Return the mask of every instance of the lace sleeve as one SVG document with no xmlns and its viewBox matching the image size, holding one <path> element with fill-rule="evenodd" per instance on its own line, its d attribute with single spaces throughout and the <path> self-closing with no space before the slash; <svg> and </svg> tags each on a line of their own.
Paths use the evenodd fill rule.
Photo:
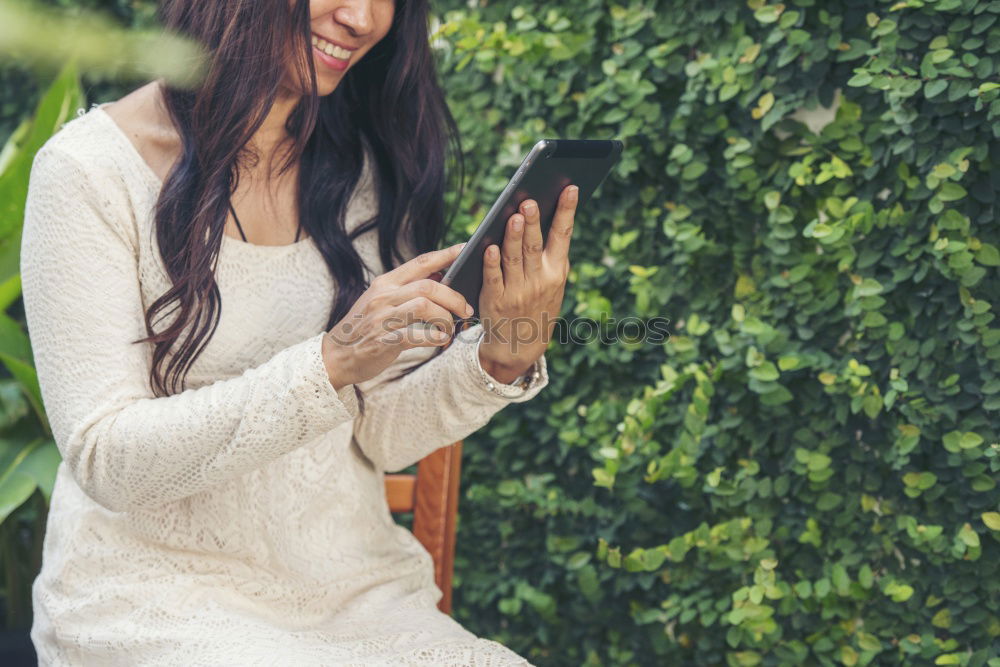
<svg viewBox="0 0 1000 667">
<path fill-rule="evenodd" d="M 393 378 L 403 369 L 431 356 L 435 348 L 419 347 L 406 350 L 386 369 L 375 378 L 357 385 L 365 392 L 365 412 L 355 420 L 354 435 L 361 450 L 376 467 L 387 472 L 401 471 L 441 447 L 462 439 L 488 423 L 492 416 L 509 404 L 529 401 L 548 384 L 547 364 L 544 354 L 535 364 L 540 379 L 527 390 L 509 392 L 516 395 L 509 397 L 498 395 L 483 380 L 484 372 L 479 360 L 478 344 L 483 334 L 482 324 L 477 324 L 458 333 L 452 343 L 438 356 L 416 370 L 398 380 L 387 382 L 387 378 Z M 493 383 L 510 389 L 514 386 Z"/>
<path fill-rule="evenodd" d="M 21 246 L 23 301 L 41 392 L 55 441 L 74 480 L 92 499 L 114 512 L 154 507 L 183 498 L 250 471 L 356 417 L 357 405 L 352 386 L 335 392 L 322 360 L 322 332 L 283 350 L 264 363 L 236 377 L 166 397 L 154 397 L 149 387 L 150 347 L 130 342 L 146 336 L 138 273 L 134 230 L 129 234 L 127 204 L 120 203 L 115 180 L 86 168 L 72 155 L 49 142 L 36 154 L 31 170 Z"/>
</svg>

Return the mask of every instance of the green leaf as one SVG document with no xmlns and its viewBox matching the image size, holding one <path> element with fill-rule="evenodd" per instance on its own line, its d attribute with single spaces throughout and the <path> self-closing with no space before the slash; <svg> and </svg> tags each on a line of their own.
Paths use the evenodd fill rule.
<svg viewBox="0 0 1000 667">
<path fill-rule="evenodd" d="M 931 99 L 942 93 L 947 88 L 948 84 L 947 80 L 941 79 L 936 79 L 929 81 L 925 84 L 924 89 L 926 98 Z"/>
<path fill-rule="evenodd" d="M 21 295 L 21 278 L 19 273 L 11 276 L 0 285 L 0 311 L 6 311 L 14 301 L 18 299 Z"/>
<path fill-rule="evenodd" d="M 682 178 L 685 180 L 696 180 L 707 171 L 708 166 L 705 162 L 696 161 L 687 165 L 682 172 Z"/>
<path fill-rule="evenodd" d="M 850 579 L 843 564 L 838 563 L 833 566 L 831 576 L 833 584 L 838 593 L 842 595 L 846 595 L 850 584 Z"/>
<path fill-rule="evenodd" d="M 0 523 L 4 520 L 15 510 L 27 501 L 37 487 L 37 483 L 31 476 L 19 471 L 14 471 L 0 482 Z"/>
<path fill-rule="evenodd" d="M 778 380 L 780 375 L 776 366 L 772 362 L 766 361 L 759 366 L 750 370 L 749 375 L 754 378 L 763 382 Z"/>
<path fill-rule="evenodd" d="M 44 441 L 30 452 L 21 465 L 19 471 L 31 477 L 41 491 L 47 504 L 50 503 L 58 468 L 62 460 L 61 455 L 54 441 L 50 439 Z"/>
<path fill-rule="evenodd" d="M 517 495 L 518 492 L 521 487 L 520 483 L 514 480 L 501 480 L 497 486 L 497 491 L 500 495 L 509 497 Z"/>
<path fill-rule="evenodd" d="M 808 452 L 807 467 L 809 471 L 818 471 L 827 469 L 830 465 L 832 461 L 831 457 L 825 454 L 814 452 Z"/>
<path fill-rule="evenodd" d="M 975 251 L 975 257 L 977 261 L 985 266 L 995 267 L 1000 266 L 1000 250 L 995 246 L 988 243 L 982 243 L 979 249 Z"/>
<path fill-rule="evenodd" d="M 875 635 L 859 631 L 857 634 L 858 642 L 858 646 L 864 651 L 875 653 L 882 651 L 882 644 Z"/>
<path fill-rule="evenodd" d="M 607 470 L 603 468 L 595 468 L 591 471 L 594 478 L 594 485 L 600 487 L 604 487 L 609 489 L 613 488 L 615 481 L 615 476 Z"/>
<path fill-rule="evenodd" d="M 659 548 L 655 549 L 648 549 L 644 551 L 642 559 L 643 563 L 643 569 L 647 571 L 655 571 L 659 569 L 666 558 L 667 554 L 665 548 Z"/>
<path fill-rule="evenodd" d="M 945 434 L 942 441 L 944 448 L 950 452 L 956 453 L 961 450 L 961 445 L 963 434 L 959 431 L 952 431 Z"/>
<path fill-rule="evenodd" d="M 734 82 L 724 84 L 720 89 L 718 101 L 724 102 L 729 100 L 736 96 L 741 90 L 739 83 Z"/>
<path fill-rule="evenodd" d="M 844 498 L 838 494 L 830 492 L 826 492 L 822 494 L 817 502 L 817 508 L 821 511 L 828 511 L 840 505 Z"/>
<path fill-rule="evenodd" d="M 942 185 L 938 195 L 941 201 L 948 202 L 960 200 L 966 196 L 967 192 L 961 185 L 951 182 L 947 182 Z"/>
<path fill-rule="evenodd" d="M 623 560 L 623 565 L 626 571 L 632 572 L 636 572 L 644 570 L 644 561 L 643 563 L 644 550 L 640 548 L 636 548 L 633 552 L 625 556 Z"/>
<path fill-rule="evenodd" d="M 860 297 L 872 296 L 881 293 L 883 289 L 882 285 L 876 280 L 869 278 L 865 278 L 855 289 L 856 294 Z"/>
<path fill-rule="evenodd" d="M 25 466 L 31 455 L 46 442 L 41 439 L 36 439 L 25 443 L 13 442 L 5 443 L 12 448 L 13 456 L 6 468 L 0 474 L 0 524 L 4 521 L 11 513 L 27 500 L 39 485 L 30 467 Z"/>
<path fill-rule="evenodd" d="M 754 18 L 761 23 L 767 24 L 776 22 L 779 18 L 783 7 L 783 5 L 765 5 L 755 11 Z"/>
<path fill-rule="evenodd" d="M 862 587 L 866 589 L 870 589 L 874 583 L 872 570 L 868 564 L 864 564 L 859 571 L 858 580 Z"/>
<path fill-rule="evenodd" d="M 883 401 L 878 395 L 870 394 L 863 398 L 862 403 L 862 409 L 869 418 L 874 419 L 880 412 L 883 406 Z"/>
<path fill-rule="evenodd" d="M 949 609 L 946 607 L 940 610 L 932 617 L 931 622 L 935 627 L 944 628 L 949 628 L 951 625 L 951 615 Z"/>
<path fill-rule="evenodd" d="M 0 352 L 0 360 L 19 383 L 25 395 L 44 427 L 48 432 L 49 427 L 42 400 L 36 371 L 33 366 L 9 354 Z"/>
<path fill-rule="evenodd" d="M 958 533 L 958 538 L 969 547 L 980 547 L 980 540 L 978 534 L 974 531 L 969 523 L 965 523 Z"/>
<path fill-rule="evenodd" d="M 914 589 L 908 585 L 893 581 L 887 584 L 885 592 L 893 601 L 898 603 L 907 601 L 914 594 Z"/>
<path fill-rule="evenodd" d="M 860 71 L 847 81 L 847 85 L 853 87 L 862 87 L 867 86 L 872 82 L 873 78 L 869 72 L 865 71 Z"/>
<path fill-rule="evenodd" d="M 591 554 L 584 552 L 577 552 L 569 558 L 566 565 L 566 569 L 571 571 L 580 569 L 589 562 L 591 558 Z"/>
<path fill-rule="evenodd" d="M 931 61 L 936 64 L 943 63 L 954 55 L 954 51 L 950 49 L 941 49 L 931 53 Z"/>
<path fill-rule="evenodd" d="M 84 97 L 79 85 L 75 61 L 70 59 L 39 101 L 31 121 L 16 137 L 17 145 L 5 147 L 4 168 L 0 175 L 0 281 L 6 283 L 13 276 L 19 274 L 20 230 L 23 221 L 29 175 L 34 157 L 39 148 L 69 120 L 76 109 L 84 105 Z"/>
<path fill-rule="evenodd" d="M 794 396 L 787 388 L 780 384 L 774 384 L 773 389 L 767 393 L 761 394 L 760 399 L 761 404 L 767 406 L 773 406 L 785 404 L 793 400 Z"/>
<path fill-rule="evenodd" d="M 759 98 L 758 103 L 758 107 L 762 113 L 767 113 L 772 108 L 776 98 L 772 92 L 768 91 Z"/>
<path fill-rule="evenodd" d="M 880 37 L 891 34 L 896 30 L 897 26 L 896 22 L 890 19 L 882 19 L 875 28 L 871 34 L 875 37 Z"/>
<path fill-rule="evenodd" d="M 983 438 L 974 432 L 967 432 L 962 434 L 961 438 L 959 442 L 959 447 L 963 449 L 970 449 L 978 446 L 983 443 Z"/>
<path fill-rule="evenodd" d="M 972 491 L 981 492 L 991 491 L 996 485 L 994 478 L 986 475 L 978 475 L 972 479 L 971 484 Z"/>
</svg>

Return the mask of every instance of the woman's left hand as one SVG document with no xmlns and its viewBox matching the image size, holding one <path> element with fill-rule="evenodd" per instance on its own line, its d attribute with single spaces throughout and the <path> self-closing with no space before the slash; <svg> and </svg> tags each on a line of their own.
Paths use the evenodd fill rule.
<svg viewBox="0 0 1000 667">
<path fill-rule="evenodd" d="M 578 196 L 578 186 L 570 185 L 563 189 L 544 245 L 537 202 L 530 199 L 523 201 L 518 211 L 509 218 L 501 249 L 495 244 L 488 246 L 484 255 L 484 280 L 479 302 L 481 320 L 485 330 L 485 337 L 480 346 L 480 362 L 489 375 L 501 383 L 509 383 L 528 370 L 545 352 L 561 308 L 570 265 L 568 256 Z"/>
</svg>

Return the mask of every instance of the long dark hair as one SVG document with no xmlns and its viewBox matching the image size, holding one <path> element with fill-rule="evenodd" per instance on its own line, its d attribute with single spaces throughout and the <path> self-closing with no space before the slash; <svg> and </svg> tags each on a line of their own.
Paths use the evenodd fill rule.
<svg viewBox="0 0 1000 667">
<path fill-rule="evenodd" d="M 301 159 L 297 198 L 301 225 L 322 254 L 337 287 L 326 330 L 341 320 L 368 286 L 364 263 L 353 245 L 354 238 L 376 227 L 382 270 L 389 270 L 408 258 L 398 247 L 402 239 L 418 254 L 438 248 L 455 211 L 445 219 L 446 164 L 449 148 L 457 166 L 458 202 L 465 175 L 459 134 L 439 83 L 429 41 L 428 0 L 398 0 L 390 32 L 355 64 L 330 95 L 319 98 L 312 55 L 309 0 L 257 0 L 248 3 L 213 0 L 162 0 L 157 13 L 164 27 L 197 40 L 208 52 L 205 78 L 193 91 L 165 87 L 165 105 L 182 139 L 182 153 L 162 187 L 155 209 L 156 238 L 173 287 L 151 304 L 145 315 L 148 337 L 136 342 L 154 342 L 150 382 L 157 396 L 182 391 L 187 371 L 211 338 L 219 321 L 221 298 L 214 276 L 230 199 L 238 181 L 238 167 L 256 159 L 245 146 L 269 113 L 279 91 L 290 49 L 294 74 L 308 89 L 285 123 L 291 142 L 281 173 Z M 346 205 L 361 177 L 365 150 L 370 153 L 378 213 L 348 233 L 345 226 Z M 166 312 L 179 314 L 163 331 L 154 334 L 153 323 Z M 191 329 L 163 370 L 167 353 L 191 322 Z M 398 379 L 441 353 L 440 345 L 432 356 L 391 379 Z"/>
</svg>

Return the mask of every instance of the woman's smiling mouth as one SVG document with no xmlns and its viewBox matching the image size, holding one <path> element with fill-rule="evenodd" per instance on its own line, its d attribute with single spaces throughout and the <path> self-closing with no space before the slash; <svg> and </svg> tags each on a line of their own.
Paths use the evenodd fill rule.
<svg viewBox="0 0 1000 667">
<path fill-rule="evenodd" d="M 329 41 L 313 33 L 312 38 L 312 43 L 313 49 L 319 60 L 332 69 L 340 71 L 346 70 L 350 63 L 352 51 Z"/>
</svg>

